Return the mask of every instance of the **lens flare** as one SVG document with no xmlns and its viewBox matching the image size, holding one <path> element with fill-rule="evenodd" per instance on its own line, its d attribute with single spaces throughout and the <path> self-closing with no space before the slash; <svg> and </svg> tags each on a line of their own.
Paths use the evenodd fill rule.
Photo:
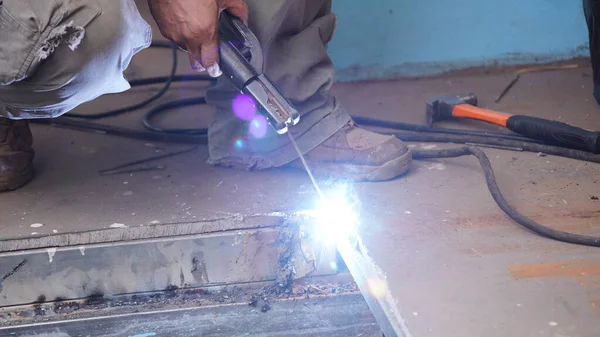
<svg viewBox="0 0 600 337">
<path fill-rule="evenodd" d="M 237 139 L 235 142 L 235 147 L 238 149 L 242 149 L 244 147 L 244 143 L 242 139 Z"/>
<path fill-rule="evenodd" d="M 382 299 L 386 294 L 388 290 L 387 291 L 387 286 L 386 282 L 378 278 L 369 278 L 366 283 L 367 283 L 367 287 L 369 292 L 374 298 L 378 299 Z"/>
<path fill-rule="evenodd" d="M 246 121 L 250 120 L 255 117 L 257 112 L 257 108 L 253 98 L 249 96 L 244 94 L 240 94 L 233 99 L 232 104 L 232 110 L 235 115 L 239 118 Z"/>
<path fill-rule="evenodd" d="M 256 138 L 262 138 L 266 135 L 267 131 L 267 125 L 268 127 L 267 121 L 265 117 L 261 115 L 257 115 L 251 120 L 250 124 L 249 129 L 250 134 Z"/>
</svg>

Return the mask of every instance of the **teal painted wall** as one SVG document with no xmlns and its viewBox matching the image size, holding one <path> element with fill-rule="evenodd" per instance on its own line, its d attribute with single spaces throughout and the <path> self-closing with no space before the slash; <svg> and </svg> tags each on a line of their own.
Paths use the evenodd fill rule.
<svg viewBox="0 0 600 337">
<path fill-rule="evenodd" d="M 338 25 L 333 39 L 328 48 L 337 68 L 337 80 L 342 81 L 424 76 L 452 70 L 483 66 L 544 63 L 589 55 L 587 33 L 581 0 L 353 0 L 333 0 L 333 8 L 338 18 Z"/>
</svg>

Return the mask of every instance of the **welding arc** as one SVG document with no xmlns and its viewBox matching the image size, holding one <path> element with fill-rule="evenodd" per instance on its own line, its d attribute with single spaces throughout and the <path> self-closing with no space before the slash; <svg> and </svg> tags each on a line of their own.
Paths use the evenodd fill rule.
<svg viewBox="0 0 600 337">
<path fill-rule="evenodd" d="M 144 115 L 143 125 L 152 132 L 147 132 L 83 121 L 77 119 L 96 119 L 115 116 L 140 109 L 161 97 L 169 88 L 172 82 L 189 81 L 215 81 L 210 77 L 198 75 L 179 76 L 175 74 L 177 53 L 173 51 L 174 60 L 170 76 L 135 80 L 130 82 L 132 87 L 152 84 L 165 83 L 162 89 L 150 98 L 140 103 L 128 107 L 92 115 L 72 114 L 67 115 L 75 118 L 39 119 L 30 121 L 34 123 L 50 124 L 80 130 L 100 132 L 112 135 L 149 141 L 195 144 L 207 144 L 207 129 L 166 129 L 151 124 L 152 117 L 176 108 L 207 103 L 203 96 L 170 101 L 156 106 Z M 358 124 L 393 130 L 396 137 L 406 141 L 461 143 L 472 143 L 519 148 L 525 151 L 538 152 L 591 162 L 600 163 L 600 155 L 587 152 L 554 146 L 514 134 L 437 128 L 426 126 L 358 116 L 351 116 Z M 444 150 L 413 150 L 413 159 L 453 158 L 473 154 L 480 162 L 490 193 L 497 204 L 508 216 L 521 225 L 538 234 L 555 240 L 582 245 L 600 247 L 600 237 L 582 235 L 556 230 L 539 224 L 520 213 L 506 201 L 499 189 L 489 160 L 483 151 L 475 146 Z M 154 42 L 153 47 L 174 48 L 170 43 Z M 403 129 L 407 132 L 396 132 Z"/>
</svg>

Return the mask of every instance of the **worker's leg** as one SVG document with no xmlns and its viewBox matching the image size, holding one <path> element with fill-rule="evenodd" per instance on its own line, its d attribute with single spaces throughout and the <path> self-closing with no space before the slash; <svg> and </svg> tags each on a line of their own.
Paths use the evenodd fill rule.
<svg viewBox="0 0 600 337">
<path fill-rule="evenodd" d="M 151 43 L 151 27 L 141 18 L 133 0 L 110 0 L 48 1 L 24 2 L 20 0 L 4 0 L 0 6 L 0 91 L 0 191 L 18 188 L 31 179 L 33 151 L 31 147 L 31 134 L 24 119 L 56 117 L 83 103 L 104 94 L 124 91 L 130 87 L 122 74 L 134 54 Z"/>
<path fill-rule="evenodd" d="M 598 103 L 600 103 L 600 16 L 600 2 L 597 0 L 583 0 L 584 13 L 588 29 L 590 55 L 593 73 L 593 79 L 594 85 L 593 94 Z"/>
<path fill-rule="evenodd" d="M 249 0 L 250 16 L 249 26 L 261 43 L 264 55 L 264 71 L 290 101 L 296 105 L 302 114 L 302 123 L 294 128 L 293 133 L 302 149 L 308 151 L 315 147 L 335 133 L 349 121 L 349 116 L 330 94 L 334 71 L 325 47 L 332 36 L 335 24 L 335 16 L 330 10 L 331 0 Z M 265 138 L 254 138 L 247 134 L 248 125 L 242 121 L 231 112 L 231 101 L 238 93 L 225 77 L 219 79 L 218 84 L 207 92 L 207 102 L 216 106 L 215 118 L 209 129 L 209 138 L 211 161 L 215 163 L 228 164 L 238 161 L 249 167 L 264 168 L 282 165 L 297 159 L 286 138 L 279 137 L 270 128 Z M 238 147 L 234 146 L 237 139 L 243 139 L 243 143 L 238 141 Z"/>
<path fill-rule="evenodd" d="M 129 89 L 129 84 L 123 77 L 123 72 L 136 52 L 148 46 L 151 41 L 151 28 L 141 17 L 133 0 L 117 0 L 39 1 L 35 11 L 27 10 L 20 0 L 4 0 L 3 15 L 0 19 L 0 52 L 11 56 L 0 63 L 0 86 L 0 101 L 5 105 L 0 110 L 0 114 L 12 119 L 23 119 L 57 117 L 83 103 L 90 101 L 104 94 L 121 92 Z M 3 69 L 16 69 L 7 75 Z M 17 19 L 8 21 L 9 15 Z"/>
<path fill-rule="evenodd" d="M 334 77 L 333 65 L 327 53 L 326 46 L 334 32 L 336 18 L 331 11 L 331 0 L 248 0 L 250 11 L 250 28 L 257 35 L 264 52 L 263 71 L 298 109 L 302 115 L 300 123 L 290 129 L 302 150 L 314 164 L 315 169 L 323 168 L 341 176 L 376 180 L 390 178 L 406 171 L 410 162 L 410 154 L 406 146 L 396 139 L 368 132 L 350 125 L 350 116 L 330 92 Z M 216 106 L 215 118 L 209 129 L 210 163 L 228 166 L 242 166 L 252 169 L 260 169 L 282 166 L 295 161 L 298 157 L 286 136 L 277 135 L 270 127 L 266 135 L 258 138 L 247 131 L 253 124 L 240 120 L 232 111 L 232 100 L 238 93 L 225 78 L 220 78 L 217 84 L 207 92 L 207 102 Z M 384 174 L 366 174 L 387 165 Z"/>
</svg>

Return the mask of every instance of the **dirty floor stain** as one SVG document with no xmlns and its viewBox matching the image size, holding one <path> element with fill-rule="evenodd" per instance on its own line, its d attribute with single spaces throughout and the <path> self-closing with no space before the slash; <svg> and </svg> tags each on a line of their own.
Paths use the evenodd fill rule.
<svg viewBox="0 0 600 337">
<path fill-rule="evenodd" d="M 600 315 L 600 298 L 599 298 L 591 301 L 591 305 L 594 310 L 599 317 Z"/>
<path fill-rule="evenodd" d="M 521 264 L 508 266 L 509 271 L 513 277 L 518 279 L 527 278 L 554 277 L 563 276 L 580 277 L 588 275 L 600 275 L 600 259 L 592 259 L 590 260 L 576 260 L 564 262 L 555 262 L 535 264 Z"/>
</svg>

